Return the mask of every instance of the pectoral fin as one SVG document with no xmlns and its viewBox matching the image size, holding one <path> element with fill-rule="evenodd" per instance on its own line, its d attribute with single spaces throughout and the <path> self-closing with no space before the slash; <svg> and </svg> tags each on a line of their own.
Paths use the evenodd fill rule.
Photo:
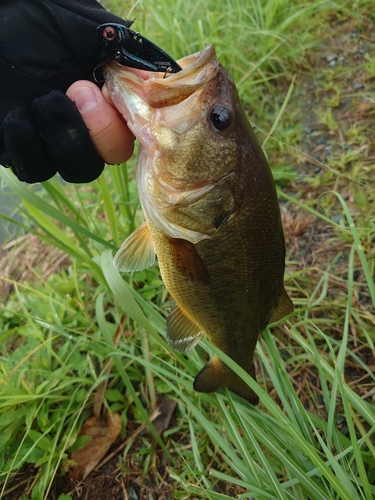
<svg viewBox="0 0 375 500">
<path fill-rule="evenodd" d="M 142 270 L 154 264 L 155 260 L 155 251 L 153 239 L 146 223 L 144 222 L 126 239 L 114 257 L 114 266 L 120 271 L 130 272 Z"/>
<path fill-rule="evenodd" d="M 169 238 L 168 241 L 170 247 L 172 259 L 175 266 L 179 272 L 192 282 L 207 285 L 211 282 L 208 270 L 198 254 L 194 244 L 187 240 L 179 238 Z"/>
<path fill-rule="evenodd" d="M 167 319 L 167 340 L 169 345 L 177 352 L 184 352 L 194 347 L 199 341 L 203 333 L 198 325 L 188 317 L 184 310 L 177 304 L 172 309 L 168 318 Z"/>
<path fill-rule="evenodd" d="M 270 320 L 269 323 L 273 323 L 280 320 L 281 319 L 289 314 L 293 312 L 294 308 L 293 304 L 286 292 L 284 288 L 279 302 L 279 303 Z"/>
<path fill-rule="evenodd" d="M 194 388 L 196 391 L 206 393 L 213 392 L 221 388 L 227 387 L 231 390 L 245 399 L 254 405 L 258 404 L 259 400 L 258 396 L 250 388 L 238 375 L 220 360 L 220 358 L 215 355 L 203 368 L 197 375 L 194 382 Z M 253 364 L 248 371 L 249 375 L 256 380 L 255 373 L 255 368 Z"/>
</svg>

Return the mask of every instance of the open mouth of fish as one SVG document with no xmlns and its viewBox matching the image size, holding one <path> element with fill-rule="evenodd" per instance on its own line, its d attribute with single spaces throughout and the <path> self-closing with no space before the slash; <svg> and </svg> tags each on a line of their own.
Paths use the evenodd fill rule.
<svg viewBox="0 0 375 500">
<path fill-rule="evenodd" d="M 146 148 L 150 145 L 156 132 L 155 121 L 163 125 L 164 133 L 167 127 L 174 132 L 182 133 L 192 126 L 192 121 L 200 119 L 199 113 L 187 116 L 187 109 L 198 109 L 207 90 L 207 84 L 216 76 L 219 66 L 213 45 L 209 45 L 200 52 L 182 58 L 178 62 L 182 69 L 179 73 L 168 73 L 142 72 L 144 79 L 115 62 L 109 63 L 104 70 L 106 84 L 112 101 L 127 123 L 128 127 Z M 163 110 L 167 108 L 169 112 L 164 115 Z"/>
</svg>

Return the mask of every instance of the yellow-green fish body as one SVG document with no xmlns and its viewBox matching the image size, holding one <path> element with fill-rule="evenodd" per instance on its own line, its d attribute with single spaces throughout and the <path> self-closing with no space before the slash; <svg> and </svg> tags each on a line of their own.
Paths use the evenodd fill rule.
<svg viewBox="0 0 375 500">
<path fill-rule="evenodd" d="M 255 378 L 253 359 L 257 338 L 269 322 L 280 318 L 292 311 L 293 307 L 284 289 L 285 248 L 278 201 L 271 171 L 243 110 L 234 83 L 218 61 L 211 45 L 201 52 L 180 60 L 183 71 L 163 78 L 159 75 L 143 80 L 113 64 L 106 69 L 106 81 L 111 98 L 142 145 L 137 164 L 138 185 L 145 221 L 124 243 L 114 260 L 121 270 L 133 271 L 151 265 L 157 255 L 163 281 L 176 302 L 167 321 L 167 336 L 169 344 L 177 351 L 184 351 L 194 346 L 203 334 Z M 222 387 L 228 387 L 254 404 L 258 398 L 239 377 L 215 356 L 196 377 L 194 386 L 197 391 L 210 392 Z"/>
</svg>

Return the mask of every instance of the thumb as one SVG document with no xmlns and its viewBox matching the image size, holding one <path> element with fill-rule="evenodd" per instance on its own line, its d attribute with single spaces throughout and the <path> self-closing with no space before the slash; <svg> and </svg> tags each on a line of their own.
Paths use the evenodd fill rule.
<svg viewBox="0 0 375 500">
<path fill-rule="evenodd" d="M 70 86 L 66 94 L 75 104 L 79 111 L 86 125 L 95 148 L 104 161 L 112 164 L 121 163 L 129 159 L 133 153 L 134 145 L 134 137 L 119 114 L 104 98 L 99 88 L 94 84 L 88 81 L 77 81 Z"/>
</svg>

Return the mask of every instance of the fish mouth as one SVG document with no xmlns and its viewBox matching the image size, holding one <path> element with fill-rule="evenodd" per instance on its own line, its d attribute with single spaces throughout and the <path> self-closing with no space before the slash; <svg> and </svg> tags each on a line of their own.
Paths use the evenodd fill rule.
<svg viewBox="0 0 375 500">
<path fill-rule="evenodd" d="M 143 115 L 142 106 L 146 105 L 150 108 L 157 109 L 173 106 L 184 101 L 214 78 L 218 70 L 219 65 L 213 45 L 209 45 L 200 52 L 184 57 L 177 62 L 183 69 L 177 73 L 168 73 L 142 72 L 144 78 L 125 68 L 115 61 L 108 64 L 104 70 L 105 79 L 110 96 L 115 105 L 124 116 L 126 121 L 130 120 L 126 108 L 134 107 L 139 108 L 137 114 Z"/>
</svg>

